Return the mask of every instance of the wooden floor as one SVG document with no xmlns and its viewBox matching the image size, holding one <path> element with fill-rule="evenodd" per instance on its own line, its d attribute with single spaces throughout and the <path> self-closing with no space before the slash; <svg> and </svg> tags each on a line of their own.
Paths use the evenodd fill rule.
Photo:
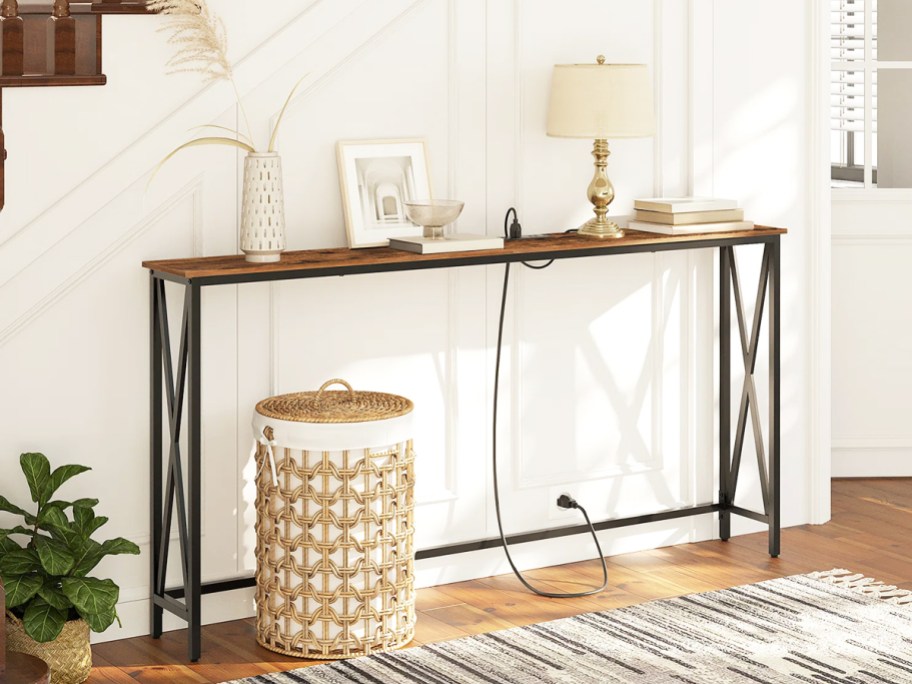
<svg viewBox="0 0 912 684">
<path fill-rule="evenodd" d="M 826 525 L 783 529 L 782 556 L 778 559 L 768 558 L 766 534 L 737 537 L 728 542 L 704 542 L 609 558 L 610 586 L 604 593 L 583 599 L 543 599 L 526 592 L 512 575 L 422 589 L 418 595 L 419 616 L 415 646 L 588 612 L 631 605 L 649 600 L 755 582 L 780 576 L 842 567 L 912 590 L 912 479 L 838 480 L 833 482 L 833 519 Z M 197 664 L 186 663 L 185 631 L 170 632 L 157 641 L 144 636 L 94 646 L 95 668 L 89 682 L 217 682 L 306 666 L 308 662 L 274 654 L 255 645 L 253 619 L 211 625 L 203 628 L 203 657 Z M 600 581 L 600 568 L 592 562 L 529 571 L 543 588 L 564 591 L 576 590 Z"/>
</svg>

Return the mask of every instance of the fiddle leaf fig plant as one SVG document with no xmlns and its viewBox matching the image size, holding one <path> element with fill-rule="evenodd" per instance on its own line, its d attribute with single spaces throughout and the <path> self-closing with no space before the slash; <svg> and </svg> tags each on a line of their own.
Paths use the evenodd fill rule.
<svg viewBox="0 0 912 684">
<path fill-rule="evenodd" d="M 22 620 L 25 632 L 37 642 L 49 642 L 57 638 L 68 620 L 83 618 L 94 632 L 103 632 L 117 619 L 116 607 L 119 597 L 119 587 L 110 579 L 99 579 L 87 576 L 107 555 L 140 554 L 139 546 L 129 540 L 117 538 L 99 542 L 92 537 L 109 519 L 95 514 L 98 499 L 85 498 L 72 501 L 53 499 L 56 492 L 68 480 L 91 469 L 80 465 L 64 465 L 52 471 L 48 459 L 41 453 L 25 453 L 20 456 L 20 465 L 37 511 L 30 513 L 0 494 L 0 511 L 21 517 L 24 523 L 0 531 L 0 572 L 6 591 L 6 608 Z"/>
</svg>

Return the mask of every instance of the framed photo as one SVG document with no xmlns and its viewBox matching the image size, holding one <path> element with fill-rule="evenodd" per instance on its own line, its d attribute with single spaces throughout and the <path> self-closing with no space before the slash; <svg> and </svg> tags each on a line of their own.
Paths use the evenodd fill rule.
<svg viewBox="0 0 912 684">
<path fill-rule="evenodd" d="M 410 222 L 406 217 L 403 203 L 410 200 L 432 199 L 425 141 L 421 139 L 399 139 L 368 141 L 341 141 L 336 145 L 342 198 L 349 248 L 386 246 L 390 238 L 422 235 L 422 228 Z"/>
</svg>

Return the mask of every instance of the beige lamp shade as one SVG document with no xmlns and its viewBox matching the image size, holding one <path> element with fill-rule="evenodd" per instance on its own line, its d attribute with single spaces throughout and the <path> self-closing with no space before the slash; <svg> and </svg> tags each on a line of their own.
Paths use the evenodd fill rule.
<svg viewBox="0 0 912 684">
<path fill-rule="evenodd" d="M 554 65 L 547 124 L 547 135 L 560 137 L 598 139 L 647 137 L 654 134 L 653 90 L 647 66 L 642 64 L 598 64 Z"/>
</svg>

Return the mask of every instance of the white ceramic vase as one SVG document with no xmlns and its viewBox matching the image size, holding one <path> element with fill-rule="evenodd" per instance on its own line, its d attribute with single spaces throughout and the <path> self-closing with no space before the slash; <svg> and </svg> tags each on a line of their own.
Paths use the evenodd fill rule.
<svg viewBox="0 0 912 684">
<path fill-rule="evenodd" d="M 279 155 L 275 152 L 256 153 L 247 154 L 244 165 L 244 181 L 241 214 L 240 246 L 248 262 L 261 263 L 278 262 L 286 246 L 283 184 L 281 162 Z"/>
</svg>

